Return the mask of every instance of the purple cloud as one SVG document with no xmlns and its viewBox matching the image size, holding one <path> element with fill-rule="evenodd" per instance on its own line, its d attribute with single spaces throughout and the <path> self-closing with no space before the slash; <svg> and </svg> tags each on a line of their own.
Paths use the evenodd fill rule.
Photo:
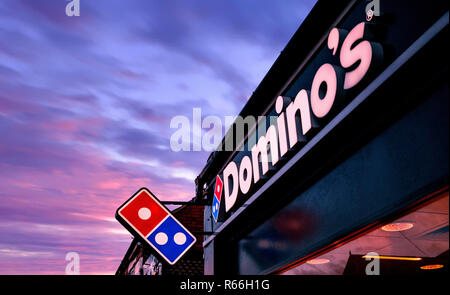
<svg viewBox="0 0 450 295">
<path fill-rule="evenodd" d="M 131 236 L 113 219 L 116 208 L 140 187 L 147 186 L 163 200 L 190 200 L 194 195 L 194 179 L 205 164 L 210 152 L 171 152 L 170 147 L 170 119 L 179 114 L 192 118 L 192 108 L 200 106 L 203 115 L 232 116 L 238 113 L 311 8 L 315 1 L 283 1 L 282 5 L 273 1 L 161 1 L 81 0 L 81 17 L 66 17 L 65 12 L 66 0 L 4 0 L 0 5 L 0 151 L 0 274 L 64 274 L 66 253 L 72 251 L 80 253 L 82 274 L 114 273 L 131 240 Z"/>
</svg>

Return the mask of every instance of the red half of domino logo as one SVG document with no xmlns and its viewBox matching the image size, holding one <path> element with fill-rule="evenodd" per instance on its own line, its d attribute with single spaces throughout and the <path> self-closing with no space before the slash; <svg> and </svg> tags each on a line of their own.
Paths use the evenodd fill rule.
<svg viewBox="0 0 450 295">
<path fill-rule="evenodd" d="M 217 174 L 216 181 L 214 195 L 220 203 L 222 193 L 223 183 L 220 177 Z"/>
<path fill-rule="evenodd" d="M 124 226 L 135 236 L 140 236 L 148 244 L 164 259 L 170 264 L 175 264 L 194 244 L 196 240 L 195 236 L 191 233 L 170 213 L 148 189 L 142 188 L 137 192 L 118 209 L 116 213 L 116 219 Z"/>
</svg>

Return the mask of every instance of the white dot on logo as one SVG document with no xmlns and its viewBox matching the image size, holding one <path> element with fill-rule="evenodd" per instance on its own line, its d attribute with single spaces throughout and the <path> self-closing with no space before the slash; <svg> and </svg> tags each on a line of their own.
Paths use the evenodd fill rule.
<svg viewBox="0 0 450 295">
<path fill-rule="evenodd" d="M 156 243 L 160 245 L 162 245 L 166 244 L 168 240 L 168 236 L 164 233 L 162 232 L 160 232 L 156 234 L 155 239 Z"/>
<path fill-rule="evenodd" d="M 143 219 L 141 220 L 146 220 L 150 218 L 151 214 L 151 212 L 148 208 L 144 207 L 140 209 L 139 208 L 138 214 L 139 218 Z"/>
<path fill-rule="evenodd" d="M 178 245 L 183 245 L 186 241 L 186 235 L 184 233 L 180 232 L 179 232 L 174 235 L 174 242 Z"/>
<path fill-rule="evenodd" d="M 215 211 L 217 211 L 219 206 L 216 202 L 215 209 Z"/>
<path fill-rule="evenodd" d="M 220 190 L 220 186 L 217 186 L 217 194 Z"/>
</svg>

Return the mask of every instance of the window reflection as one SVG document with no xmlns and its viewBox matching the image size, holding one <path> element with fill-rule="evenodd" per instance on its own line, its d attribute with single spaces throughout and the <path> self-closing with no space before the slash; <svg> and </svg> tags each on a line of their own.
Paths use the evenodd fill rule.
<svg viewBox="0 0 450 295">
<path fill-rule="evenodd" d="M 299 265 L 284 272 L 285 275 L 328 275 L 351 274 L 365 274 L 365 270 L 369 261 L 373 261 L 373 257 L 366 257 L 370 251 L 379 254 L 380 274 L 403 273 L 415 273 L 434 270 L 445 270 L 448 266 L 449 240 L 449 199 L 448 191 L 438 199 L 382 227 L 376 229 L 327 253 Z"/>
</svg>

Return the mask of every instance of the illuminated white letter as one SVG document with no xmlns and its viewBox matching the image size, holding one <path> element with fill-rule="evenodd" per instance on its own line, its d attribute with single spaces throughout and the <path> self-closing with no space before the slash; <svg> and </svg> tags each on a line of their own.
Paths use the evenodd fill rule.
<svg viewBox="0 0 450 295">
<path fill-rule="evenodd" d="M 303 89 L 298 92 L 294 101 L 290 104 L 288 106 L 286 110 L 287 123 L 289 136 L 289 144 L 292 149 L 298 141 L 306 141 L 304 135 L 310 130 L 312 125 L 311 120 L 310 109 L 308 99 L 308 92 Z M 300 121 L 296 115 L 299 110 L 300 116 Z M 296 126 L 300 125 L 299 128 Z"/>
<path fill-rule="evenodd" d="M 247 156 L 245 156 L 242 160 L 240 164 L 239 171 L 239 183 L 240 189 L 243 194 L 245 194 L 249 191 L 252 181 L 252 164 L 251 159 Z"/>
<path fill-rule="evenodd" d="M 344 89 L 348 89 L 353 87 L 360 82 L 360 81 L 365 75 L 369 69 L 372 59 L 372 47 L 370 42 L 365 40 L 359 43 L 353 47 L 353 46 L 358 40 L 363 38 L 364 34 L 365 23 L 362 22 L 356 26 L 349 32 L 342 45 L 340 55 L 340 60 L 341 64 L 344 68 L 348 68 L 360 61 L 360 64 L 353 70 L 345 74 Z"/>
<path fill-rule="evenodd" d="M 266 135 L 259 138 L 258 143 L 253 146 L 252 151 L 253 172 L 254 178 L 254 183 L 258 182 L 260 178 L 259 167 L 259 153 L 261 156 L 261 160 L 262 172 L 263 176 L 269 169 L 268 162 L 269 162 L 268 157 L 268 152 L 267 147 L 270 142 L 270 148 L 272 165 L 275 165 L 278 161 L 278 148 L 277 135 L 276 130 L 274 125 L 271 125 L 267 130 Z"/>
<path fill-rule="evenodd" d="M 332 54 L 335 55 L 338 49 L 339 45 L 340 34 L 338 29 L 337 28 L 333 28 L 330 32 L 328 38 L 327 44 L 329 49 L 333 50 Z"/>
<path fill-rule="evenodd" d="M 236 201 L 238 190 L 239 184 L 237 183 L 238 179 L 238 171 L 237 166 L 234 162 L 230 162 L 224 170 L 223 172 L 224 184 L 224 191 L 225 209 L 227 213 L 231 208 L 232 208 Z M 230 175 L 232 179 L 232 191 L 230 195 L 229 179 Z"/>
<path fill-rule="evenodd" d="M 321 66 L 317 71 L 313 80 L 311 90 L 311 108 L 314 114 L 317 118 L 321 118 L 328 114 L 332 107 L 336 97 L 337 89 L 337 77 L 336 72 L 334 68 L 331 64 L 326 63 Z M 321 87 L 324 82 L 326 84 L 326 88 Z"/>
<path fill-rule="evenodd" d="M 288 150 L 287 136 L 286 131 L 285 115 L 282 111 L 285 105 L 286 105 L 292 101 L 289 97 L 284 97 L 280 96 L 277 98 L 276 105 L 276 111 L 279 115 L 276 121 L 277 122 L 278 136 L 280 152 L 280 158 L 283 157 Z"/>
</svg>

